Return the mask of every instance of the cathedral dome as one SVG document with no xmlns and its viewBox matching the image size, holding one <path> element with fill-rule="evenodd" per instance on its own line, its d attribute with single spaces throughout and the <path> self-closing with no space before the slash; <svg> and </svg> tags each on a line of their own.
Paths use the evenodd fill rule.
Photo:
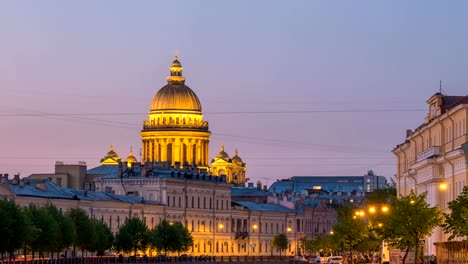
<svg viewBox="0 0 468 264">
<path fill-rule="evenodd" d="M 192 89 L 185 85 L 185 79 L 182 75 L 182 69 L 183 69 L 181 64 L 176 56 L 170 67 L 170 76 L 167 77 L 168 84 L 159 90 L 156 94 L 153 99 L 150 107 L 151 111 L 162 111 L 173 110 L 192 111 L 201 112 L 202 110 L 201 104 L 199 99 Z"/>
<path fill-rule="evenodd" d="M 132 148 L 130 148 L 130 151 L 128 156 L 126 160 L 128 164 L 129 163 L 136 163 L 137 161 L 137 160 L 133 154 Z"/>
<path fill-rule="evenodd" d="M 238 164 L 238 165 L 242 165 L 243 163 L 242 159 L 238 156 L 238 152 L 236 148 L 235 153 L 235 154 L 232 158 L 232 162 Z"/>
<path fill-rule="evenodd" d="M 217 154 L 215 158 L 218 159 L 222 159 L 226 161 L 229 161 L 230 159 L 229 155 L 224 151 L 224 145 L 222 145 L 219 153 Z"/>
</svg>

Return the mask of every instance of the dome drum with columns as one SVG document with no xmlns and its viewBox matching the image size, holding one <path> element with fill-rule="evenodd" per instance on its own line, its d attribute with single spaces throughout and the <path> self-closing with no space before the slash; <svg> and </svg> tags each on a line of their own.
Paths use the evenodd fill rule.
<svg viewBox="0 0 468 264">
<path fill-rule="evenodd" d="M 208 144 L 211 133 L 208 126 L 208 122 L 203 120 L 202 109 L 200 101 L 192 89 L 185 85 L 185 79 L 182 75 L 182 66 L 177 57 L 172 63 L 170 69 L 170 76 L 167 77 L 168 84 L 160 89 L 153 98 L 148 119 L 144 121 L 143 129 L 140 133 L 142 137 L 142 162 L 169 162 L 173 167 L 176 163 L 196 165 L 202 169 L 208 169 L 209 164 L 208 153 Z"/>
</svg>

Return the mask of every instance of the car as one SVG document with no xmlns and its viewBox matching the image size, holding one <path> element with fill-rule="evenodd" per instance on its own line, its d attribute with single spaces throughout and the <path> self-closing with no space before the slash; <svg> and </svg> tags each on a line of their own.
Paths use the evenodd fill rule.
<svg viewBox="0 0 468 264">
<path fill-rule="evenodd" d="M 341 256 L 333 256 L 329 258 L 327 262 L 329 264 L 343 264 L 343 257 Z"/>
</svg>

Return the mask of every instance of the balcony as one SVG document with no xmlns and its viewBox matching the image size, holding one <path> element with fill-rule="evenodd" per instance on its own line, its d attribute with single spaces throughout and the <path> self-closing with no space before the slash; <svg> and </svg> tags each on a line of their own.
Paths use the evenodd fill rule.
<svg viewBox="0 0 468 264">
<path fill-rule="evenodd" d="M 236 231 L 235 239 L 244 239 L 248 237 L 249 236 L 249 232 L 245 231 L 238 231 L 237 233 Z"/>
<path fill-rule="evenodd" d="M 430 158 L 435 156 L 439 156 L 441 152 L 441 147 L 439 146 L 433 146 L 424 151 L 420 152 L 417 157 L 417 162 Z"/>
</svg>

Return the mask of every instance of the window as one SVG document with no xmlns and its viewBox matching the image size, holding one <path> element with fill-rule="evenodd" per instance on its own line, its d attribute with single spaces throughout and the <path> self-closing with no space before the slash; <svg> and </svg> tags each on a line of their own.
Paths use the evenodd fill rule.
<svg viewBox="0 0 468 264">
<path fill-rule="evenodd" d="M 56 178 L 56 184 L 61 187 L 62 187 L 62 178 L 58 177 L 60 178 Z"/>
</svg>

